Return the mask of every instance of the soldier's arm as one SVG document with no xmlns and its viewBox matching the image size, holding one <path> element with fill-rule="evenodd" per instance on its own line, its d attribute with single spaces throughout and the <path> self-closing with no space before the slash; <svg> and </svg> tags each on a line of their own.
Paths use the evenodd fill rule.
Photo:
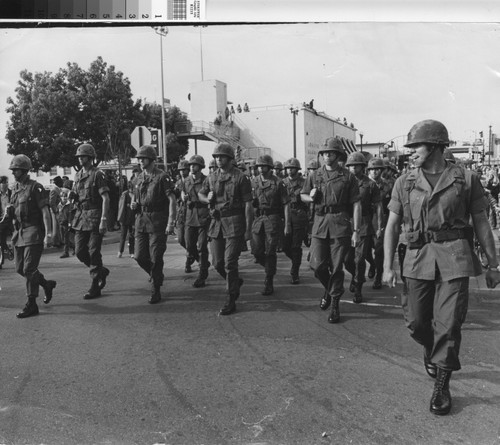
<svg viewBox="0 0 500 445">
<path fill-rule="evenodd" d="M 494 238 L 491 229 L 485 210 L 471 215 L 475 233 L 478 240 L 488 260 L 488 263 L 491 268 L 495 268 L 499 265 L 496 255 Z"/>
<path fill-rule="evenodd" d="M 401 222 L 401 216 L 391 211 L 390 210 L 388 219 L 385 230 L 384 245 L 384 271 L 393 271 L 393 266 L 394 256 L 399 237 L 399 229 Z"/>
<path fill-rule="evenodd" d="M 168 224 L 173 226 L 177 215 L 177 207 L 176 203 L 175 194 L 172 192 L 168 194 L 169 202 L 169 217 Z"/>
<path fill-rule="evenodd" d="M 210 201 L 207 196 L 210 190 L 210 186 L 209 177 L 207 176 L 204 181 L 202 185 L 202 187 L 198 193 L 198 198 L 202 203 L 206 204 L 210 204 Z"/>
<path fill-rule="evenodd" d="M 44 226 L 45 232 L 45 239 L 44 241 L 47 246 L 48 244 L 48 238 L 52 238 L 53 234 L 52 220 L 48 205 L 44 206 L 41 210 L 42 212 L 42 218 Z"/>
<path fill-rule="evenodd" d="M 246 228 L 245 239 L 248 240 L 251 238 L 251 229 L 253 224 L 254 212 L 252 201 L 247 201 L 245 202 L 245 206 Z"/>
<path fill-rule="evenodd" d="M 377 223 L 378 225 L 377 236 L 381 236 L 383 229 L 383 208 L 382 203 L 380 200 L 376 205 Z"/>
<path fill-rule="evenodd" d="M 102 200 L 101 215 L 101 220 L 99 225 L 99 229 L 100 233 L 104 234 L 107 230 L 107 218 L 109 210 L 110 202 L 109 198 L 109 194 L 106 190 L 105 192 L 101 193 Z"/>
</svg>

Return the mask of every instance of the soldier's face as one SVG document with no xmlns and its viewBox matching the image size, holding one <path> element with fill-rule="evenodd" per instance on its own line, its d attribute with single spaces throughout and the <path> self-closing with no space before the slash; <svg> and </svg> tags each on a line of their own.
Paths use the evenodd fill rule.
<svg viewBox="0 0 500 445">
<path fill-rule="evenodd" d="M 12 170 L 12 173 L 16 181 L 19 181 L 22 177 L 27 171 L 22 169 L 17 169 L 17 168 Z"/>
<path fill-rule="evenodd" d="M 180 172 L 182 177 L 185 178 L 189 175 L 189 171 L 191 170 L 187 169 L 182 169 Z"/>
<path fill-rule="evenodd" d="M 372 174 L 372 176 L 374 179 L 378 179 L 381 176 L 382 170 L 383 169 L 377 168 L 371 170 Z"/>
<path fill-rule="evenodd" d="M 220 168 L 224 168 L 222 169 L 229 167 L 231 160 L 228 156 L 220 155 L 214 157 L 217 163 L 217 167 Z"/>
<path fill-rule="evenodd" d="M 297 174 L 298 170 L 299 169 L 295 168 L 292 167 L 287 169 L 288 175 L 288 176 L 293 177 Z"/>
<path fill-rule="evenodd" d="M 259 173 L 261 174 L 265 174 L 269 172 L 270 171 L 270 167 L 269 166 L 261 165 L 263 166 L 258 166 Z"/>
<path fill-rule="evenodd" d="M 329 166 L 335 165 L 334 164 L 337 159 L 337 156 L 335 152 L 331 151 L 326 151 L 328 152 L 323 152 L 322 156 L 323 156 L 324 163 Z"/>
<path fill-rule="evenodd" d="M 410 159 L 417 168 L 422 167 L 422 166 L 430 155 L 430 151 L 427 145 L 423 144 L 419 144 L 421 145 L 410 147 L 411 152 Z"/>
<path fill-rule="evenodd" d="M 190 170 L 193 175 L 194 175 L 198 172 L 200 171 L 200 165 L 196 164 L 191 164 L 190 166 Z"/>
</svg>

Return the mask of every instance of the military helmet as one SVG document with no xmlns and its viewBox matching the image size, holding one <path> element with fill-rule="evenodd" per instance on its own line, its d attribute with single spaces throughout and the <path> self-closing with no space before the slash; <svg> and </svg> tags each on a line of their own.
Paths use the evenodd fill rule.
<svg viewBox="0 0 500 445">
<path fill-rule="evenodd" d="M 347 161 L 345 165 L 348 166 L 361 165 L 366 166 L 367 162 L 365 157 L 362 153 L 358 152 L 353 152 L 348 156 Z"/>
<path fill-rule="evenodd" d="M 286 161 L 285 160 L 284 166 L 285 170 L 287 168 L 297 168 L 299 171 L 301 168 L 300 162 L 298 159 L 294 158 L 291 158 Z"/>
<path fill-rule="evenodd" d="M 189 168 L 189 163 L 188 161 L 183 159 L 184 160 L 180 160 L 177 167 L 178 170 L 188 170 Z"/>
<path fill-rule="evenodd" d="M 85 156 L 96 158 L 96 153 L 94 148 L 92 145 L 85 143 L 86 144 L 82 144 L 77 148 L 76 157 Z"/>
<path fill-rule="evenodd" d="M 217 168 L 217 163 L 215 159 L 212 159 L 209 164 L 209 168 Z"/>
<path fill-rule="evenodd" d="M 368 163 L 367 169 L 369 170 L 372 169 L 385 169 L 386 167 L 385 163 L 384 163 L 383 159 L 379 158 L 372 158 Z"/>
<path fill-rule="evenodd" d="M 137 153 L 136 158 L 140 159 L 143 158 L 147 158 L 152 160 L 156 160 L 157 155 L 154 146 L 150 145 L 144 145 L 139 148 L 139 149 Z"/>
<path fill-rule="evenodd" d="M 14 156 L 12 160 L 9 167 L 10 170 L 17 169 L 30 170 L 32 169 L 32 165 L 31 161 L 27 156 L 23 154 L 21 154 Z"/>
<path fill-rule="evenodd" d="M 319 168 L 318 160 L 312 159 L 308 162 L 308 167 L 306 167 L 310 170 L 315 170 Z"/>
<path fill-rule="evenodd" d="M 445 148 L 443 153 L 444 155 L 445 160 L 446 160 L 452 163 L 456 163 L 456 159 L 453 154 L 451 150 L 449 148 Z"/>
<path fill-rule="evenodd" d="M 345 150 L 340 139 L 336 137 L 329 137 L 325 142 L 322 149 L 318 151 L 320 155 L 321 155 L 326 152 L 333 151 L 345 156 L 346 155 Z"/>
<path fill-rule="evenodd" d="M 439 121 L 429 119 L 418 122 L 409 131 L 406 144 L 403 146 L 408 147 L 424 143 L 442 145 L 448 146 L 450 142 L 448 132 L 445 126 Z"/>
<path fill-rule="evenodd" d="M 217 144 L 212 155 L 213 157 L 223 155 L 233 159 L 235 158 L 235 155 L 233 147 L 229 144 L 227 143 L 220 143 L 218 144 Z"/>
<path fill-rule="evenodd" d="M 273 163 L 273 160 L 271 156 L 269 155 L 262 155 L 260 156 L 259 156 L 256 162 L 256 165 L 257 167 L 262 166 L 267 166 L 271 168 L 271 169 L 274 168 L 275 163 Z"/>
<path fill-rule="evenodd" d="M 279 161 L 275 161 L 272 167 L 276 170 L 283 170 L 283 164 Z"/>
<path fill-rule="evenodd" d="M 203 157 L 199 155 L 193 155 L 189 160 L 188 164 L 191 165 L 196 164 L 200 165 L 201 169 L 205 168 L 205 161 Z"/>
</svg>

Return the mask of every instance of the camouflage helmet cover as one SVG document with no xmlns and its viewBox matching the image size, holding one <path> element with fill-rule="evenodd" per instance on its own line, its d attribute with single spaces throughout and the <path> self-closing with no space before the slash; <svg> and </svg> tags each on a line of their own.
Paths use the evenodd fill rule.
<svg viewBox="0 0 500 445">
<path fill-rule="evenodd" d="M 407 143 L 403 146 L 408 147 L 424 143 L 448 146 L 450 142 L 448 132 L 445 126 L 439 121 L 428 119 L 430 120 L 424 120 L 417 123 L 411 128 L 408 134 Z"/>
<path fill-rule="evenodd" d="M 273 168 L 276 170 L 283 170 L 283 164 L 279 161 L 275 161 L 273 165 Z"/>
<path fill-rule="evenodd" d="M 140 159 L 143 158 L 147 158 L 152 160 L 156 160 L 156 156 L 157 156 L 154 146 L 150 145 L 144 145 L 139 148 L 139 149 L 137 153 L 136 158 Z"/>
<path fill-rule="evenodd" d="M 308 167 L 306 168 L 310 169 L 315 170 L 319 168 L 319 164 L 318 163 L 315 159 L 311 159 L 308 163 Z"/>
<path fill-rule="evenodd" d="M 17 169 L 30 170 L 32 169 L 32 165 L 31 161 L 27 156 L 23 154 L 21 154 L 14 156 L 12 160 L 9 167 L 10 170 Z"/>
<path fill-rule="evenodd" d="M 372 169 L 385 169 L 386 166 L 382 158 L 372 158 L 368 163 L 367 169 L 369 170 Z"/>
<path fill-rule="evenodd" d="M 233 159 L 235 158 L 235 155 L 233 147 L 227 143 L 221 143 L 217 144 L 212 155 L 213 157 L 223 155 Z"/>
<path fill-rule="evenodd" d="M 212 159 L 209 164 L 209 168 L 217 168 L 217 163 L 215 159 Z"/>
<path fill-rule="evenodd" d="M 205 161 L 203 157 L 199 155 L 193 155 L 189 160 L 188 164 L 191 165 L 195 164 L 200 165 L 201 169 L 205 168 Z"/>
<path fill-rule="evenodd" d="M 284 166 L 285 170 L 287 168 L 297 168 L 299 171 L 301 168 L 300 162 L 298 159 L 294 158 L 291 158 L 286 161 L 285 160 Z"/>
<path fill-rule="evenodd" d="M 331 137 L 327 139 L 326 140 L 322 149 L 318 151 L 319 155 L 321 155 L 326 152 L 333 151 L 345 156 L 346 155 L 345 150 L 340 139 L 336 137 Z"/>
<path fill-rule="evenodd" d="M 177 167 L 178 170 L 188 170 L 189 168 L 189 163 L 188 161 L 183 159 L 184 160 L 180 160 Z"/>
<path fill-rule="evenodd" d="M 362 153 L 358 152 L 354 152 L 349 155 L 347 159 L 346 166 L 362 165 L 366 167 L 367 163 L 365 156 Z"/>
<path fill-rule="evenodd" d="M 269 155 L 262 155 L 260 156 L 259 156 L 256 162 L 256 166 L 258 167 L 261 166 L 267 166 L 271 168 L 273 168 L 275 164 L 273 161 L 272 157 Z"/>
<path fill-rule="evenodd" d="M 86 144 L 82 144 L 77 148 L 76 157 L 84 156 L 88 156 L 94 158 L 96 158 L 96 153 L 94 147 L 90 144 L 84 143 Z"/>
</svg>

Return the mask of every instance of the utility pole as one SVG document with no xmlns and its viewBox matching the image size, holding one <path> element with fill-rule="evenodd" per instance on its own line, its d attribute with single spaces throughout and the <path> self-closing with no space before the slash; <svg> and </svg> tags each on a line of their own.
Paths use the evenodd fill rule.
<svg viewBox="0 0 500 445">
<path fill-rule="evenodd" d="M 161 72 L 161 86 L 162 98 L 161 102 L 162 124 L 162 142 L 161 144 L 162 148 L 162 152 L 161 154 L 163 158 L 165 171 L 167 171 L 167 158 L 166 137 L 165 114 L 165 106 L 164 83 L 163 48 L 163 39 L 168 33 L 168 27 L 164 26 L 157 26 L 153 28 L 158 35 L 160 35 L 160 50 Z"/>
<path fill-rule="evenodd" d="M 298 113 L 299 110 L 295 108 L 291 107 L 290 108 L 290 112 L 292 113 L 293 117 L 293 157 L 295 158 L 297 157 L 296 152 L 296 117 Z"/>
<path fill-rule="evenodd" d="M 488 164 L 490 167 L 491 163 L 491 159 L 492 141 L 492 127 L 490 124 L 489 129 L 489 143 L 488 160 Z"/>
</svg>

